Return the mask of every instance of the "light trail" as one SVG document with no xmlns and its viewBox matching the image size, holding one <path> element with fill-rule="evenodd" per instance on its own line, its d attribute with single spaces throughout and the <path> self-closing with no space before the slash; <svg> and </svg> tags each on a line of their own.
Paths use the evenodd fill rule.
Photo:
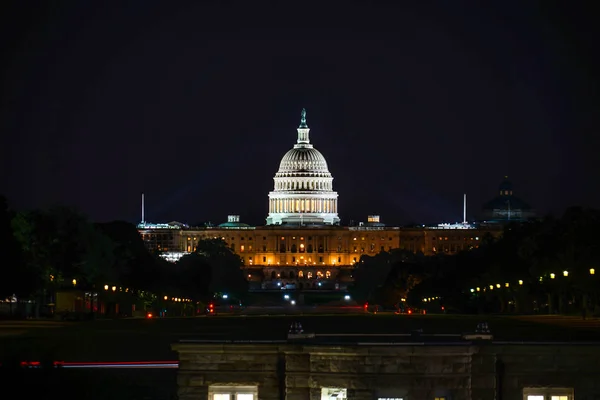
<svg viewBox="0 0 600 400">
<path fill-rule="evenodd" d="M 37 361 L 24 361 L 19 364 L 21 368 L 45 368 L 49 367 L 56 368 L 107 368 L 130 369 L 175 369 L 179 368 L 179 361 L 151 361 L 117 362 L 73 362 L 55 361 L 50 365 Z"/>
</svg>

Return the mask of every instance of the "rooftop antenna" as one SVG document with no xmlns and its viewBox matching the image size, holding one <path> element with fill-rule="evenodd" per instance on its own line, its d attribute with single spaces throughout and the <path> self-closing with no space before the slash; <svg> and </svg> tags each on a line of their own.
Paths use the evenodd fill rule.
<svg viewBox="0 0 600 400">
<path fill-rule="evenodd" d="M 463 215 L 463 224 L 467 224 L 467 196 L 468 195 L 464 194 Z"/>
<path fill-rule="evenodd" d="M 144 224 L 145 222 L 145 206 L 144 193 L 142 193 L 141 196 L 141 223 Z"/>
</svg>

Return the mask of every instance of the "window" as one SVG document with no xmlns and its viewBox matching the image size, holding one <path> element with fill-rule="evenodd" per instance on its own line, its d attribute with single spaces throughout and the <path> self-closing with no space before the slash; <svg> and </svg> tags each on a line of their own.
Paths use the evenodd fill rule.
<svg viewBox="0 0 600 400">
<path fill-rule="evenodd" d="M 209 400 L 253 400 L 258 398 L 258 391 L 256 386 L 217 386 L 211 385 L 209 388 Z"/>
<path fill-rule="evenodd" d="M 446 397 L 435 397 L 434 400 L 446 400 Z"/>
<path fill-rule="evenodd" d="M 573 388 L 523 388 L 523 400 L 574 400 Z"/>
<path fill-rule="evenodd" d="M 347 398 L 347 389 L 343 388 L 322 388 L 321 393 L 321 400 L 346 400 Z"/>
<path fill-rule="evenodd" d="M 263 262 L 266 262 L 267 261 L 265 256 L 264 258 L 263 256 Z"/>
</svg>

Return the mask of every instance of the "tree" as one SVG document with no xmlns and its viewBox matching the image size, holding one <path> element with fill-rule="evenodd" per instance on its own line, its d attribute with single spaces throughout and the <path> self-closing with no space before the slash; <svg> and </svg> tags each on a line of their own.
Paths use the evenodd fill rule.
<svg viewBox="0 0 600 400">
<path fill-rule="evenodd" d="M 209 291 L 215 293 L 220 292 L 231 293 L 240 296 L 246 293 L 248 289 L 248 285 L 241 268 L 243 265 L 241 258 L 230 249 L 222 239 L 207 239 L 199 241 L 196 252 L 210 267 L 211 275 Z"/>
<path fill-rule="evenodd" d="M 170 282 L 172 288 L 180 296 L 192 299 L 205 299 L 209 297 L 210 284 L 212 280 L 212 269 L 206 257 L 196 253 L 192 253 L 184 256 L 175 264 Z"/>
<path fill-rule="evenodd" d="M 20 245 L 14 235 L 12 225 L 13 212 L 9 210 L 7 201 L 5 197 L 0 196 L 0 253 L 5 261 L 2 271 L 2 279 L 0 279 L 0 299 L 4 299 L 17 293 L 21 294 L 24 288 L 23 285 L 26 281 L 25 271 L 23 263 L 23 256 Z"/>
</svg>

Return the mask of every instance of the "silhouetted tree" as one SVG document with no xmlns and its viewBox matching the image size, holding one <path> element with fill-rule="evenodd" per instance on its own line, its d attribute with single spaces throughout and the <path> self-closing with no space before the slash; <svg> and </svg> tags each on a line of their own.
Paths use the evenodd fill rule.
<svg viewBox="0 0 600 400">
<path fill-rule="evenodd" d="M 244 295 L 248 289 L 248 284 L 241 268 L 243 264 L 241 258 L 230 249 L 222 239 L 208 239 L 199 241 L 196 252 L 211 268 L 209 291 L 214 293 L 219 292 L 231 293 L 240 296 Z"/>
</svg>

